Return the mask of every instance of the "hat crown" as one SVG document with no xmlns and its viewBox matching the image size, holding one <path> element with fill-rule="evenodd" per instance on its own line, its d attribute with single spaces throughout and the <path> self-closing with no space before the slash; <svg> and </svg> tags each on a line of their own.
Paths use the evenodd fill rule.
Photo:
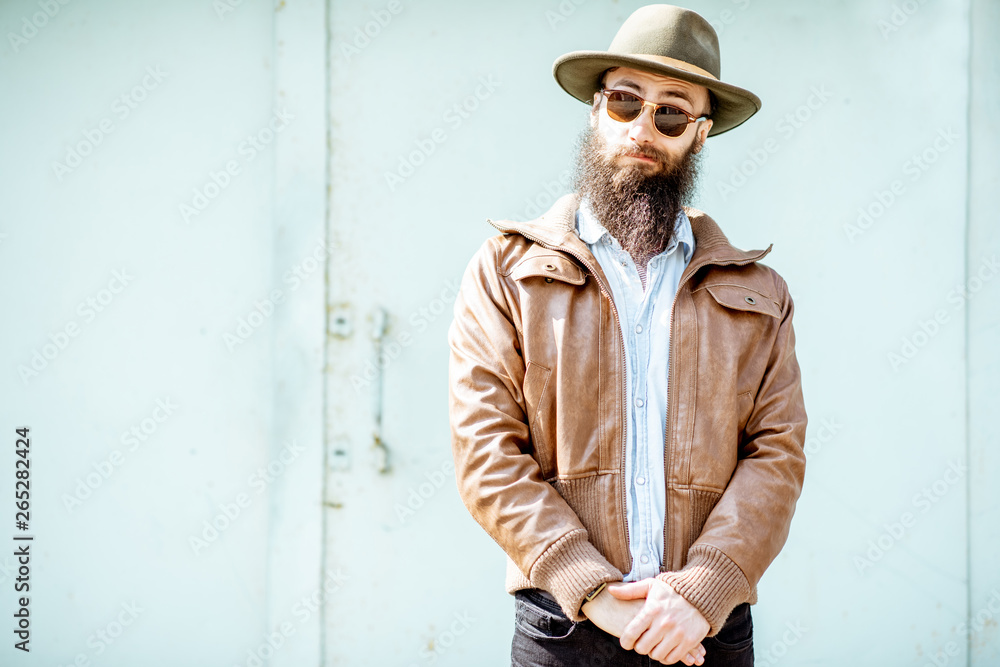
<svg viewBox="0 0 1000 667">
<path fill-rule="evenodd" d="M 722 81 L 718 37 L 711 24 L 695 12 L 677 6 L 658 4 L 639 8 L 628 17 L 616 34 L 608 51 L 574 51 L 561 56 L 553 63 L 553 75 L 561 87 L 578 100 L 591 105 L 602 86 L 603 75 L 609 68 L 624 67 L 684 81 L 707 88 L 714 98 L 715 106 L 711 114 L 712 125 L 707 135 L 714 136 L 726 132 L 740 125 L 756 113 L 761 107 L 760 99 L 750 91 Z"/>
<path fill-rule="evenodd" d="M 694 11 L 671 5 L 659 4 L 645 6 L 638 9 L 624 22 L 611 43 L 608 52 L 623 55 L 636 54 L 660 56 L 688 63 L 708 72 L 717 79 L 721 79 L 720 55 L 718 37 L 712 25 Z"/>
</svg>

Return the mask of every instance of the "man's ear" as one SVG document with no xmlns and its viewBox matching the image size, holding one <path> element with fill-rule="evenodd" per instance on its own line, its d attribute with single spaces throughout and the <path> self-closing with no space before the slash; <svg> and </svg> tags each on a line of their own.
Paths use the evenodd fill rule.
<svg viewBox="0 0 1000 667">
<path fill-rule="evenodd" d="M 704 146 L 704 143 L 707 139 L 708 135 L 713 123 L 712 119 L 708 119 L 700 122 L 697 132 L 697 146 L 694 152 L 699 154 Z"/>
<path fill-rule="evenodd" d="M 590 114 L 590 123 L 592 128 L 596 128 L 598 121 L 598 114 L 602 95 L 600 91 L 594 92 L 594 97 Z"/>
</svg>

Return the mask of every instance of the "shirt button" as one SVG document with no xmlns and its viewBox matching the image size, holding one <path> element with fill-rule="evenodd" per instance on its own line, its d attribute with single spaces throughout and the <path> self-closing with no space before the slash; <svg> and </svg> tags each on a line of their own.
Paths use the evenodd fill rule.
<svg viewBox="0 0 1000 667">
<path fill-rule="evenodd" d="M 644 477 L 641 476 L 636 479 L 637 484 L 642 485 L 646 482 L 645 481 Z"/>
<path fill-rule="evenodd" d="M 641 325 L 636 325 L 635 330 L 636 333 L 641 333 L 642 331 L 643 330 Z"/>
<path fill-rule="evenodd" d="M 640 408 L 643 407 L 644 403 L 642 399 L 638 397 L 635 401 L 635 405 Z"/>
<path fill-rule="evenodd" d="M 644 554 L 640 558 L 641 563 L 646 564 L 650 561 L 649 560 L 648 556 Z"/>
</svg>

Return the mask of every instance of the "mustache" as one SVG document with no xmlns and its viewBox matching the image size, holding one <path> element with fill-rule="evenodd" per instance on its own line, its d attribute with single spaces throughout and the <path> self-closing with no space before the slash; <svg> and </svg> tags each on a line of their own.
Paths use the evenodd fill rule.
<svg viewBox="0 0 1000 667">
<path fill-rule="evenodd" d="M 637 145 L 629 147 L 618 147 L 612 153 L 612 158 L 623 157 L 644 157 L 652 159 L 658 162 L 661 166 L 666 167 L 670 164 L 670 157 L 665 153 L 654 147 Z"/>
</svg>

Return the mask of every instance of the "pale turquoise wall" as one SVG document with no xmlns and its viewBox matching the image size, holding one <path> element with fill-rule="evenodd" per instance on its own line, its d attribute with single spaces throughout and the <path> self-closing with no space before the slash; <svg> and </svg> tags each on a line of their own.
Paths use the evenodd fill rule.
<svg viewBox="0 0 1000 667">
<path fill-rule="evenodd" d="M 252 664 L 254 654 L 287 664 L 506 664 L 512 621 L 499 549 L 466 514 L 453 488 L 434 486 L 415 515 L 400 520 L 398 508 L 447 463 L 446 376 L 449 288 L 490 228 L 484 218 L 526 217 L 562 190 L 587 108 L 564 94 L 550 77 L 554 57 L 573 49 L 602 49 L 637 3 L 590 0 L 491 3 L 436 0 L 341 2 L 187 1 L 161 4 L 0 1 L 0 202 L 0 271 L 7 307 L 0 333 L 0 441 L 13 445 L 14 426 L 32 426 L 33 636 L 30 657 L 3 646 L 0 664 L 70 664 L 79 653 L 99 665 Z M 995 665 L 1000 659 L 997 415 L 1000 285 L 989 264 L 1000 251 L 997 225 L 1000 136 L 1000 11 L 996 2 L 706 0 L 689 5 L 717 24 L 722 44 L 723 76 L 760 94 L 764 109 L 742 128 L 710 141 L 699 201 L 739 247 L 775 247 L 767 259 L 790 283 L 809 423 L 807 480 L 787 546 L 764 578 L 754 613 L 758 664 Z M 405 340 L 384 370 L 383 433 L 395 467 L 380 473 L 372 449 L 373 393 L 365 382 L 374 308 L 386 310 L 389 340 Z M 196 554 L 189 541 L 243 492 L 250 502 L 210 546 Z M 119 450 L 122 460 L 79 507 L 67 509 L 63 498 Z M 92 639 L 134 601 L 143 611 L 99 656 Z M 385 178 L 441 128 L 434 150 L 399 184 Z M 257 152 L 240 146 L 285 109 L 291 122 Z M 13 559 L 0 557 L 0 612 L 14 613 Z M 68 174 L 52 168 L 79 142 L 97 144 Z M 0 468 L 0 498 L 13 498 L 13 453 Z M 150 435 L 132 451 L 120 434 L 145 425 Z M 51 357 L 36 375 L 21 379 L 36 350 Z M 442 559 L 459 585 L 425 574 Z M 285 455 L 263 488 L 251 476 Z M 154 408 L 168 398 L 179 407 L 160 423 Z M 118 292 L 102 292 L 122 269 L 131 277 Z M 109 301 L 92 317 L 78 305 L 90 298 Z M 467 117 L 448 113 L 481 91 Z M 390 619 L 391 639 L 383 639 L 371 619 Z M 186 220 L 181 204 L 204 204 L 204 211 Z M 58 348 L 70 322 L 80 330 Z"/>
<path fill-rule="evenodd" d="M 294 290 L 281 276 L 310 257 L 323 232 L 323 7 L 298 6 L 278 15 L 269 3 L 235 2 L 233 11 L 218 11 L 214 2 L 135 3 L 99 0 L 92 2 L 0 2 L 0 202 L 0 273 L 5 311 L 0 328 L 0 438 L 4 452 L 0 488 L 8 519 L 0 561 L 0 608 L 9 622 L 15 609 L 12 573 L 14 426 L 31 426 L 32 637 L 29 656 L 15 650 L 8 631 L 0 653 L 3 665 L 243 665 L 295 603 L 319 585 L 322 331 L 323 264 Z M 293 615 L 294 631 L 272 664 L 317 664 L 319 610 L 303 621 Z M 284 298 L 271 313 L 264 302 L 276 288 Z M 21 375 L 38 351 L 37 374 Z M 316 62 L 313 82 L 301 61 Z M 276 112 L 285 114 L 289 124 L 270 123 Z M 70 160 L 68 173 L 52 165 Z"/>
<path fill-rule="evenodd" d="M 967 351 L 968 443 L 970 477 L 969 500 L 969 522 L 972 527 L 969 543 L 970 583 L 969 587 L 968 622 L 975 631 L 970 640 L 971 665 L 990 665 L 1000 663 L 1000 623 L 996 623 L 996 613 L 1000 606 L 1000 486 L 996 481 L 1000 466 L 1000 430 L 996 416 L 1000 411 L 1000 347 L 996 344 L 1000 329 L 1000 281 L 991 280 L 982 286 L 979 298 L 970 302 L 966 318 Z M 1000 2 L 973 2 L 971 40 L 971 71 L 972 91 L 969 108 L 971 135 L 969 162 L 969 219 L 966 250 L 968 279 L 983 257 L 990 256 L 995 262 L 1000 246 L 1000 174 L 997 157 L 1000 152 L 1000 133 L 997 122 L 1000 117 L 1000 48 Z"/>
</svg>

